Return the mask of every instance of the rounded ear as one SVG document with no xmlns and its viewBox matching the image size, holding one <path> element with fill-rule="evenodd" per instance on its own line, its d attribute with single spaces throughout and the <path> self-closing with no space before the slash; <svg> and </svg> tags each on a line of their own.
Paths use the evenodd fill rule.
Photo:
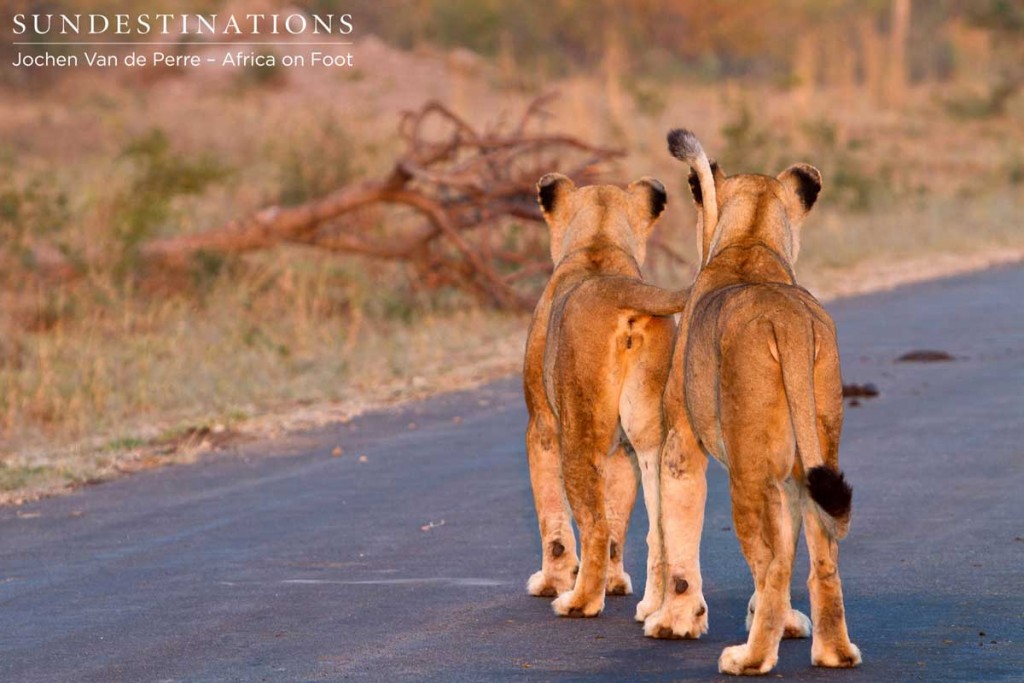
<svg viewBox="0 0 1024 683">
<path fill-rule="evenodd" d="M 776 177 L 798 200 L 798 208 L 799 214 L 792 218 L 801 218 L 809 212 L 816 202 L 822 186 L 822 179 L 820 171 L 809 164 L 799 163 L 791 166 Z"/>
<path fill-rule="evenodd" d="M 627 191 L 640 209 L 640 215 L 644 217 L 645 224 L 652 225 L 662 214 L 667 204 L 667 193 L 663 184 L 658 180 L 648 175 L 628 185 Z"/>
<path fill-rule="evenodd" d="M 547 216 L 553 214 L 558 206 L 570 192 L 577 188 L 571 179 L 561 173 L 550 173 L 545 175 L 537 183 L 538 199 L 542 212 Z"/>
</svg>

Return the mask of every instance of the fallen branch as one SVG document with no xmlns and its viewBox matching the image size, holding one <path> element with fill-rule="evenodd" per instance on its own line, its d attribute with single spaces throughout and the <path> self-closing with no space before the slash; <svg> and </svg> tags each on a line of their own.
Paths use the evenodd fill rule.
<svg viewBox="0 0 1024 683">
<path fill-rule="evenodd" d="M 546 115 L 543 108 L 552 95 L 535 99 L 511 131 L 481 132 L 439 102 L 430 102 L 418 111 L 402 113 L 398 134 L 407 146 L 386 177 L 351 184 L 317 199 L 295 206 L 273 206 L 205 232 L 156 239 L 139 245 L 133 254 L 145 272 L 188 268 L 200 254 L 236 255 L 286 244 L 300 244 L 340 253 L 410 263 L 422 287 L 457 286 L 495 306 L 508 309 L 530 309 L 537 294 L 537 280 L 552 268 L 542 239 L 535 239 L 522 249 L 494 246 L 513 236 L 515 225 L 540 225 L 543 219 L 536 205 L 536 180 L 544 174 L 558 169 L 581 184 L 594 182 L 606 163 L 623 155 L 623 151 L 593 146 L 571 135 L 530 133 L 531 124 Z M 407 207 L 422 220 L 397 220 L 388 224 L 387 237 L 367 221 L 338 222 L 340 218 L 368 206 Z M 55 249 L 36 248 L 36 270 L 59 279 L 68 279 L 82 272 Z M 655 241 L 651 244 L 674 260 L 685 263 L 685 259 L 665 244 Z"/>
</svg>

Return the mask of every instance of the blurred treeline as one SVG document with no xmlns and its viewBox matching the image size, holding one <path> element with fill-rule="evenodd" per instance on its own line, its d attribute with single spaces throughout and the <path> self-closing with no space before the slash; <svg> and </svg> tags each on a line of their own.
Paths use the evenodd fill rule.
<svg viewBox="0 0 1024 683">
<path fill-rule="evenodd" d="M 969 82 L 990 90 L 996 108 L 1024 83 L 1024 0 L 745 0 L 741 2 L 708 2 L 701 0 L 546 0 L 375 0 L 371 2 L 341 2 L 333 0 L 264 1 L 237 3 L 220 0 L 13 0 L 0 15 L 18 12 L 269 12 L 296 9 L 321 13 L 353 13 L 357 39 L 372 33 L 401 48 L 462 48 L 503 61 L 508 71 L 516 70 L 527 82 L 600 68 L 608 72 L 714 80 L 724 78 L 756 79 L 786 88 L 859 87 L 877 99 L 899 98 L 908 84 L 931 82 Z"/>
<path fill-rule="evenodd" d="M 746 0 L 742 2 L 706 2 L 695 0 L 635 0 L 631 1 L 553 0 L 541 3 L 523 0 L 382 0 L 360 11 L 360 19 L 369 29 L 406 47 L 427 43 L 466 48 L 488 55 L 510 54 L 517 62 L 559 70 L 597 67 L 617 48 L 636 68 L 650 71 L 675 70 L 710 78 L 747 76 L 789 82 L 810 76 L 816 83 L 840 82 L 847 78 L 871 79 L 874 69 L 895 58 L 891 37 L 907 41 L 907 73 L 912 80 L 944 79 L 955 75 L 958 69 L 969 68 L 960 52 L 972 51 L 971 29 L 1024 36 L 1024 1 L 1011 0 Z M 324 12 L 337 3 L 325 0 L 306 3 L 309 8 Z"/>
<path fill-rule="evenodd" d="M 898 99 L 908 83 L 969 81 L 989 89 L 994 99 L 1005 100 L 1024 82 L 1024 0 L 752 0 L 717 2 L 698 0 L 551 0 L 541 3 L 531 0 L 379 0 L 353 3 L 328 0 L 235 3 L 222 0 L 145 0 L 12 0 L 6 12 L 216 12 L 285 11 L 296 7 L 311 12 L 352 12 L 357 37 L 374 34 L 399 47 L 412 49 L 433 46 L 465 49 L 503 61 L 507 71 L 540 79 L 599 69 L 664 77 L 687 77 L 705 80 L 736 78 L 761 80 L 786 88 L 861 87 L 878 99 Z"/>
<path fill-rule="evenodd" d="M 899 104 L 909 85 L 938 82 L 969 85 L 983 96 L 973 106 L 992 110 L 975 114 L 996 114 L 1024 83 L 1024 0 L 745 0 L 741 2 L 707 2 L 703 0 L 548 0 L 380 0 L 358 11 L 359 26 L 409 50 L 430 45 L 471 50 L 496 59 L 530 87 L 545 78 L 599 70 L 610 80 L 634 76 L 712 81 L 738 79 L 809 91 L 824 88 L 858 89 L 878 104 Z M 329 11 L 338 5 L 332 0 L 301 2 L 311 11 Z"/>
</svg>

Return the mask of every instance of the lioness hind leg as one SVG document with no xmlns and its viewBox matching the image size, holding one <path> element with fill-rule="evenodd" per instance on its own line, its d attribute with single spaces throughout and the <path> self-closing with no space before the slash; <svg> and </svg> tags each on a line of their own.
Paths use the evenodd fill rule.
<svg viewBox="0 0 1024 683">
<path fill-rule="evenodd" d="M 576 549 L 576 539 L 572 528 L 570 513 L 563 486 L 557 433 L 552 415 L 539 415 L 530 419 L 526 437 L 530 477 L 539 524 L 542 547 L 542 569 L 531 576 L 527 584 L 527 591 L 533 596 L 553 597 L 572 588 L 579 565 Z"/>
<path fill-rule="evenodd" d="M 643 597 L 636 607 L 635 619 L 641 623 L 661 606 L 664 598 L 664 546 L 661 524 L 660 455 L 664 434 L 664 421 L 662 403 L 672 345 L 675 335 L 675 324 L 669 319 L 653 319 L 646 325 L 638 352 L 639 358 L 631 365 L 620 398 L 619 411 L 622 428 L 634 448 L 641 481 L 648 523 L 646 581 Z"/>
<path fill-rule="evenodd" d="M 644 634 L 653 638 L 698 638 L 708 630 L 707 606 L 702 593 L 702 579 L 699 560 L 699 547 L 702 530 L 707 487 L 706 480 L 707 459 L 693 433 L 682 400 L 682 387 L 670 383 L 665 392 L 665 414 L 668 430 L 660 454 L 660 514 L 664 553 L 663 599 L 658 609 L 644 619 Z"/>
<path fill-rule="evenodd" d="M 792 529 L 793 548 L 791 552 L 794 562 L 796 557 L 796 544 L 800 533 L 802 520 L 802 493 L 796 481 L 791 476 L 783 484 L 785 490 L 787 506 Z M 791 607 L 786 616 L 783 637 L 787 639 L 804 638 L 811 636 L 811 620 L 803 613 Z M 757 599 L 757 588 L 749 599 L 745 625 L 748 632 L 750 630 L 756 609 Z M 787 596 L 790 587 L 787 583 Z"/>
<path fill-rule="evenodd" d="M 646 583 L 643 597 L 636 609 L 635 620 L 642 622 L 660 607 L 664 598 L 664 561 L 660 506 L 660 457 L 662 426 L 659 391 L 655 390 L 638 404 L 645 407 L 639 411 L 632 407 L 623 410 L 622 420 L 628 436 L 634 445 L 643 488 L 643 496 L 648 519 Z"/>
<path fill-rule="evenodd" d="M 580 569 L 573 590 L 561 594 L 552 604 L 553 611 L 560 616 L 579 617 L 595 617 L 603 610 L 610 552 L 610 531 L 607 513 L 605 469 L 607 457 L 612 447 L 617 428 L 617 416 L 599 416 L 588 414 L 588 407 L 581 406 L 573 415 L 563 415 L 561 447 L 563 455 L 562 467 L 566 493 L 575 520 L 580 531 L 581 557 Z"/>
<path fill-rule="evenodd" d="M 608 461 L 605 476 L 607 488 L 607 514 L 609 521 L 610 538 L 609 557 L 610 561 L 606 583 L 606 595 L 629 595 L 633 592 L 631 578 L 624 568 L 623 561 L 626 537 L 637 491 L 637 478 L 635 468 L 628 447 L 620 443 L 613 451 Z"/>
<path fill-rule="evenodd" d="M 724 648 L 719 660 L 719 672 L 737 675 L 765 674 L 774 667 L 778 658 L 778 649 L 790 609 L 789 594 L 793 555 L 793 529 L 787 508 L 786 493 L 781 483 L 766 484 L 760 477 L 744 477 L 734 470 L 730 478 L 734 523 L 741 546 L 753 574 L 757 599 L 747 644 Z M 730 457 L 732 463 L 748 454 L 731 452 Z"/>
<path fill-rule="evenodd" d="M 805 537 L 807 541 L 811 568 L 808 584 L 813 625 L 812 646 L 812 663 L 817 666 L 834 667 L 851 667 L 859 665 L 862 660 L 861 652 L 849 639 L 840 577 L 838 571 L 838 542 L 828 532 L 818 514 L 825 514 L 815 506 L 808 495 L 804 495 L 802 502 Z M 839 470 L 839 444 L 843 416 L 840 373 L 833 369 L 838 367 L 838 357 L 834 346 L 827 346 L 815 370 L 815 404 L 818 415 L 818 435 L 825 463 L 834 469 Z"/>
<path fill-rule="evenodd" d="M 853 667 L 859 665 L 862 659 L 859 649 L 850 641 L 847 629 L 841 583 L 838 571 L 838 542 L 830 537 L 820 520 L 812 502 L 808 499 L 804 506 L 805 536 L 807 540 L 811 566 L 810 576 L 808 582 L 813 623 L 812 664 L 825 667 Z"/>
<path fill-rule="evenodd" d="M 664 573 L 665 569 L 663 540 L 660 519 L 660 485 L 659 458 L 660 444 L 641 448 L 637 453 L 641 476 L 645 506 L 648 520 L 646 578 L 643 597 L 636 607 L 635 619 L 642 623 L 661 606 L 664 599 Z"/>
</svg>

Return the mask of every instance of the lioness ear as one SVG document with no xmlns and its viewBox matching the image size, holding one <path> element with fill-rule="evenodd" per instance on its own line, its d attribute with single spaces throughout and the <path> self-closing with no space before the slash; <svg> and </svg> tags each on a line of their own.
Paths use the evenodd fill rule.
<svg viewBox="0 0 1024 683">
<path fill-rule="evenodd" d="M 822 178 L 819 170 L 808 164 L 799 163 L 788 168 L 777 176 L 778 180 L 793 194 L 797 201 L 794 210 L 790 210 L 792 220 L 801 221 L 815 204 L 822 186 Z"/>
<path fill-rule="evenodd" d="M 570 215 L 565 211 L 568 207 L 570 196 L 577 188 L 572 180 L 562 174 L 551 173 L 542 177 L 537 184 L 539 205 L 549 227 L 550 237 L 549 244 L 550 252 L 553 263 L 557 264 L 564 255 L 564 241 L 567 229 L 567 220 Z"/>
<path fill-rule="evenodd" d="M 538 195 L 538 201 L 545 216 L 550 221 L 551 216 L 556 212 L 557 207 L 563 203 L 568 194 L 575 190 L 576 186 L 571 179 L 564 175 L 557 173 L 551 173 L 544 175 L 537 183 Z"/>
<path fill-rule="evenodd" d="M 700 209 L 703 205 L 703 193 L 699 183 L 699 179 L 695 170 L 691 169 L 688 180 L 693 198 L 696 205 Z M 716 187 L 726 176 L 716 161 L 711 160 L 710 165 Z"/>
<path fill-rule="evenodd" d="M 667 193 L 663 184 L 653 177 L 646 176 L 628 185 L 627 190 L 632 199 L 633 207 L 631 212 L 637 223 L 648 229 L 660 218 L 667 204 Z"/>
</svg>

